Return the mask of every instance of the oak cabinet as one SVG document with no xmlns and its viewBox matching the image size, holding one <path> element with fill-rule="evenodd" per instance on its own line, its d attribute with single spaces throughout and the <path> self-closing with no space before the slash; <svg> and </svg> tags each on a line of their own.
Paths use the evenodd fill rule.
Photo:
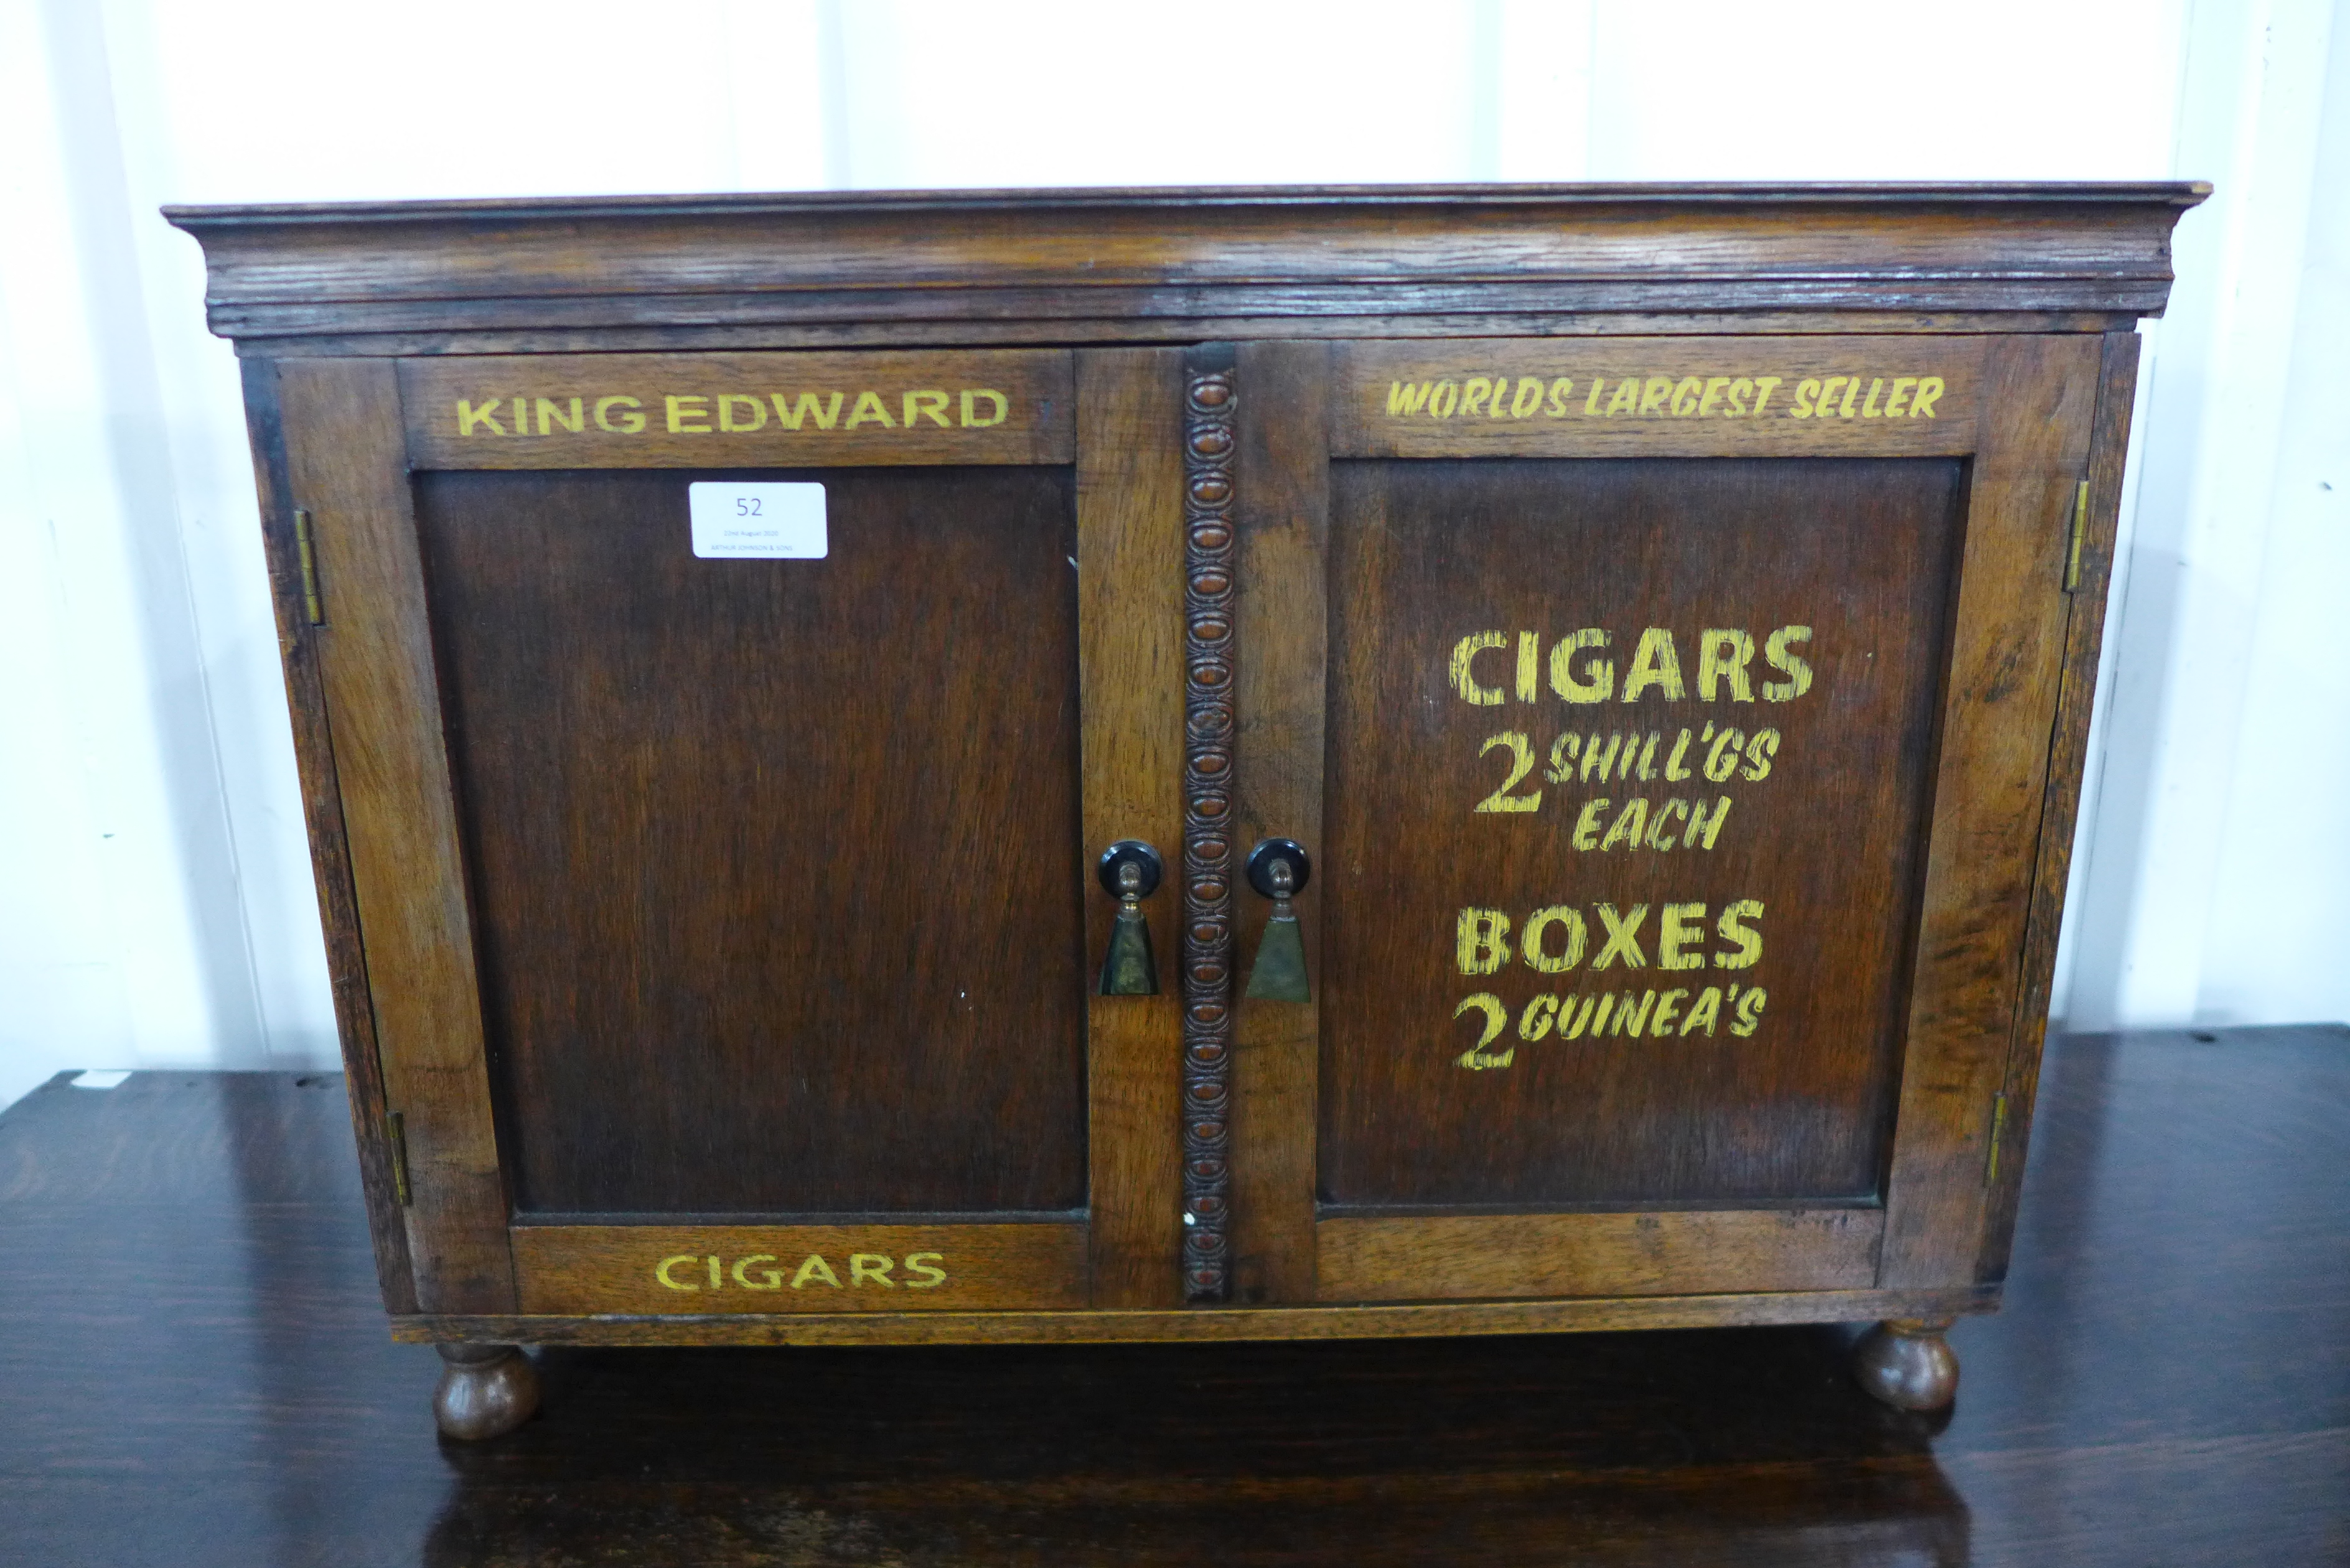
<svg viewBox="0 0 2350 1568">
<path fill-rule="evenodd" d="M 208 250 L 213 324 L 241 352 L 305 791 L 383 1288 L 397 1334 L 444 1344 L 443 1426 L 480 1436 L 527 1414 L 529 1373 L 510 1344 L 1287 1337 L 1877 1319 L 1862 1376 L 1897 1403 L 1948 1399 L 1947 1323 L 1997 1303 L 2031 1106 L 2085 742 L 2141 317 L 2164 302 L 2169 228 L 2198 186 L 1754 189 L 1601 187 L 785 197 L 174 210 Z"/>
</svg>

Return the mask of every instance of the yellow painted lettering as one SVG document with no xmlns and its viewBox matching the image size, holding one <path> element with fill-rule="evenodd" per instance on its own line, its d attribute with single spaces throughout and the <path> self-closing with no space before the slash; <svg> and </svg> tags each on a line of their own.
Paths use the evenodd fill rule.
<svg viewBox="0 0 2350 1568">
<path fill-rule="evenodd" d="M 1715 731 L 1703 768 L 1704 775 L 1711 782 L 1726 782 L 1738 765 L 1746 737 L 1742 730 L 1727 727 Z"/>
<path fill-rule="evenodd" d="M 1554 419 L 1565 417 L 1570 412 L 1565 400 L 1572 391 L 1575 384 L 1571 378 L 1559 377 L 1550 382 L 1543 411 L 1545 417 Z"/>
<path fill-rule="evenodd" d="M 1680 842 L 1685 848 L 1695 843 L 1709 851 L 1712 848 L 1730 811 L 1731 796 L 1720 796 L 1711 811 L 1701 802 L 1691 805 L 1690 825 Z"/>
<path fill-rule="evenodd" d="M 959 419 L 961 425 L 966 428 L 988 428 L 1003 423 L 1008 417 L 1009 399 L 999 390 L 983 388 L 962 389 L 959 395 Z M 986 400 L 992 411 L 983 418 L 978 411 L 979 400 Z"/>
<path fill-rule="evenodd" d="M 1467 908 L 1461 910 L 1456 919 L 1456 957 L 1461 973 L 1467 975 L 1482 975 L 1497 972 L 1512 956 L 1508 939 L 1512 921 L 1500 909 Z"/>
<path fill-rule="evenodd" d="M 1602 816 L 1611 803 L 1607 797 L 1596 797 L 1586 802 L 1578 815 L 1571 840 L 1573 846 L 1580 852 L 1596 849 Z"/>
<path fill-rule="evenodd" d="M 1481 758 L 1497 746 L 1506 747 L 1513 760 L 1511 772 L 1498 788 L 1473 806 L 1476 813 L 1529 813 L 1538 809 L 1542 792 L 1538 789 L 1525 795 L 1510 794 L 1535 764 L 1528 735 L 1522 732 L 1506 732 L 1491 736 L 1480 746 Z"/>
<path fill-rule="evenodd" d="M 528 399 L 518 395 L 511 399 L 512 416 L 515 434 L 526 436 L 529 432 L 529 420 Z"/>
<path fill-rule="evenodd" d="M 1583 782 L 1590 782 L 1596 777 L 1601 782 L 1606 782 L 1609 772 L 1615 765 L 1624 739 L 1620 734 L 1611 734 L 1604 750 L 1599 745 L 1596 732 L 1584 744 L 1579 776 Z"/>
<path fill-rule="evenodd" d="M 816 393 L 804 391 L 795 403 L 783 393 L 771 394 L 771 398 L 779 422 L 791 431 L 800 431 L 804 421 L 813 416 L 817 429 L 829 430 L 836 426 L 846 394 L 837 391 L 830 394 L 829 404 L 819 402 Z"/>
<path fill-rule="evenodd" d="M 1714 952 L 1713 962 L 1716 968 L 1735 970 L 1752 967 L 1759 960 L 1763 948 L 1760 932 L 1746 922 L 1759 921 L 1764 911 L 1763 902 L 1751 898 L 1740 898 L 1726 905 L 1717 922 L 1717 931 L 1722 940 L 1733 944 L 1733 950 Z"/>
<path fill-rule="evenodd" d="M 598 428 L 608 432 L 630 434 L 641 433 L 647 421 L 639 400 L 629 396 L 614 395 L 598 398 L 593 407 L 593 417 Z M 622 410 L 616 421 L 609 411 L 617 408 Z"/>
<path fill-rule="evenodd" d="M 1796 625 L 1779 628 L 1769 635 L 1765 641 L 1766 662 L 1789 676 L 1785 682 L 1766 682 L 1762 689 L 1762 697 L 1767 701 L 1777 702 L 1789 701 L 1804 694 L 1812 685 L 1813 672 L 1807 660 L 1791 651 L 1792 644 L 1809 641 L 1814 634 L 1812 627 Z"/>
<path fill-rule="evenodd" d="M 1756 398 L 1753 411 L 1754 417 L 1761 417 L 1773 389 L 1782 383 L 1782 379 L 1775 377 L 1760 377 L 1755 379 Z"/>
<path fill-rule="evenodd" d="M 1533 631 L 1522 631 L 1519 635 L 1515 677 L 1516 696 L 1520 701 L 1530 703 L 1537 701 L 1540 693 L 1541 676 L 1540 635 Z"/>
<path fill-rule="evenodd" d="M 869 421 L 877 421 L 885 428 L 896 428 L 896 423 L 877 392 L 869 390 L 859 391 L 844 430 L 854 430 L 861 423 Z"/>
<path fill-rule="evenodd" d="M 715 1290 L 723 1287 L 722 1259 L 714 1254 L 707 1257 L 708 1273 L 711 1289 Z"/>
<path fill-rule="evenodd" d="M 736 394 L 722 394 L 717 399 L 719 429 L 727 432 L 742 432 L 761 430 L 767 422 L 766 405 L 758 398 Z M 738 417 L 734 411 L 738 405 L 748 410 L 747 416 Z"/>
<path fill-rule="evenodd" d="M 1721 998 L 1721 987 L 1708 986 L 1702 991 L 1681 1023 L 1679 1033 L 1682 1038 L 1700 1028 L 1711 1037 L 1718 1022 Z"/>
<path fill-rule="evenodd" d="M 535 400 L 537 432 L 541 435 L 551 434 L 553 429 L 558 427 L 571 433 L 585 433 L 585 407 L 583 399 L 576 397 L 568 400 L 567 413 L 552 400 L 541 397 Z"/>
<path fill-rule="evenodd" d="M 1505 632 L 1493 630 L 1469 634 L 1457 643 L 1451 657 L 1450 678 L 1454 690 L 1465 701 L 1473 705 L 1483 706 L 1500 705 L 1504 700 L 1504 693 L 1501 688 L 1482 686 L 1475 680 L 1472 670 L 1473 656 L 1485 649 L 1503 648 L 1509 640 Z"/>
<path fill-rule="evenodd" d="M 1586 397 L 1585 411 L 1586 415 L 1596 415 L 1600 412 L 1599 401 L 1600 394 L 1606 384 L 1606 379 L 1602 377 L 1595 377 Z"/>
<path fill-rule="evenodd" d="M 1676 384 L 1669 403 L 1669 411 L 1676 417 L 1690 417 L 1699 411 L 1703 384 L 1702 379 L 1693 376 L 1684 378 Z"/>
<path fill-rule="evenodd" d="M 1821 383 L 1816 379 L 1807 379 L 1798 383 L 1789 417 L 1795 419 L 1809 419 L 1814 417 L 1814 400 L 1821 389 Z"/>
<path fill-rule="evenodd" d="M 941 428 L 951 428 L 947 414 L 950 395 L 943 389 L 919 389 L 904 392 L 901 401 L 901 423 L 911 430 L 925 416 Z"/>
<path fill-rule="evenodd" d="M 1449 419 L 1458 410 L 1461 400 L 1461 389 L 1457 384 L 1450 380 L 1439 380 L 1431 390 L 1428 404 L 1428 411 L 1430 417 L 1440 420 Z"/>
<path fill-rule="evenodd" d="M 1473 377 L 1467 379 L 1463 386 L 1460 411 L 1464 418 L 1475 415 L 1483 410 L 1487 399 L 1497 391 L 1492 381 L 1486 377 Z"/>
<path fill-rule="evenodd" d="M 888 1255 L 861 1253 L 852 1253 L 849 1260 L 851 1272 L 850 1282 L 852 1288 L 861 1288 L 868 1280 L 886 1288 L 896 1288 L 898 1282 L 890 1277 L 895 1261 Z"/>
<path fill-rule="evenodd" d="M 1618 413 L 1636 414 L 1640 390 L 1640 380 L 1636 377 L 1624 379 L 1618 382 L 1607 405 L 1604 417 L 1613 418 Z"/>
<path fill-rule="evenodd" d="M 1945 389 L 1942 378 L 1927 376 L 1919 380 L 1911 402 L 1908 417 L 1933 419 L 1937 417 L 1933 407 Z"/>
<path fill-rule="evenodd" d="M 1543 379 L 1535 377 L 1520 377 L 1510 401 L 1509 413 L 1513 419 L 1531 418 L 1542 406 L 1544 389 Z M 1498 390 L 1494 401 L 1498 410 L 1500 400 Z"/>
<path fill-rule="evenodd" d="M 1675 816 L 1688 816 L 1690 803 L 1680 797 L 1669 797 L 1651 814 L 1650 825 L 1644 840 L 1645 847 L 1660 852 L 1669 852 L 1674 846 Z"/>
<path fill-rule="evenodd" d="M 1568 998 L 1562 1005 L 1557 1015 L 1556 1032 L 1560 1039 L 1572 1040 L 1581 1037 L 1589 1024 L 1594 1012 L 1594 1002 L 1588 997 Z"/>
<path fill-rule="evenodd" d="M 1677 988 L 1663 992 L 1659 996 L 1649 1031 L 1651 1038 L 1666 1038 L 1671 1032 L 1671 1027 L 1678 1016 L 1681 999 L 1690 993 L 1687 990 Z"/>
<path fill-rule="evenodd" d="M 1825 378 L 1822 385 L 1815 407 L 1817 417 L 1827 417 L 1834 411 L 1833 407 L 1837 390 L 1848 381 L 1849 378 L 1838 375 Z"/>
<path fill-rule="evenodd" d="M 1580 736 L 1571 731 L 1562 733 L 1555 740 L 1545 774 L 1549 782 L 1564 784 L 1570 781 L 1574 774 L 1575 761 L 1581 742 Z"/>
<path fill-rule="evenodd" d="M 1520 946 L 1525 963 L 1541 973 L 1562 973 L 1573 969 L 1582 959 L 1586 940 L 1586 926 L 1578 910 L 1571 906 L 1553 906 L 1537 909 L 1529 915 L 1521 934 Z M 1561 951 L 1555 957 L 1543 952 L 1544 934 L 1553 924 L 1565 929 Z"/>
<path fill-rule="evenodd" d="M 1728 1031 L 1732 1036 L 1750 1037 L 1757 1031 L 1760 1017 L 1767 1002 L 1767 992 L 1760 986 L 1750 988 L 1738 999 L 1734 1019 Z"/>
<path fill-rule="evenodd" d="M 1685 696 L 1685 689 L 1670 628 L 1651 626 L 1643 631 L 1623 686 L 1621 701 L 1633 702 L 1650 687 L 1659 687 L 1667 701 L 1679 701 Z"/>
<path fill-rule="evenodd" d="M 1917 378 L 1900 377 L 1894 379 L 1887 396 L 1884 415 L 1887 419 L 1903 417 L 1906 411 L 1905 405 L 1910 391 L 1917 384 Z"/>
<path fill-rule="evenodd" d="M 1643 387 L 1638 410 L 1638 416 L 1645 417 L 1662 414 L 1675 385 L 1674 378 L 1666 376 L 1650 377 Z"/>
<path fill-rule="evenodd" d="M 1605 649 L 1609 644 L 1608 633 L 1599 628 L 1580 628 L 1555 645 L 1551 651 L 1549 673 L 1552 689 L 1565 701 L 1575 704 L 1590 704 L 1607 701 L 1614 691 L 1615 667 L 1612 659 L 1596 657 L 1586 663 L 1584 679 L 1578 680 L 1573 666 L 1574 655 L 1584 649 Z"/>
<path fill-rule="evenodd" d="M 737 1259 L 732 1266 L 731 1272 L 735 1283 L 743 1288 L 756 1291 L 773 1291 L 781 1289 L 782 1276 L 780 1270 L 770 1268 L 759 1270 L 760 1280 L 754 1281 L 745 1273 L 753 1264 L 772 1263 L 778 1262 L 772 1254 L 755 1254 Z"/>
<path fill-rule="evenodd" d="M 1751 379 L 1739 378 L 1732 380 L 1727 390 L 1727 417 L 1738 418 L 1746 416 L 1749 412 L 1744 400 L 1752 392 L 1754 384 Z"/>
<path fill-rule="evenodd" d="M 1764 729 L 1757 732 L 1748 742 L 1745 750 L 1746 764 L 1740 775 L 1751 783 L 1768 777 L 1773 761 L 1781 744 L 1781 732 L 1775 729 Z"/>
<path fill-rule="evenodd" d="M 1714 377 L 1706 380 L 1696 410 L 1698 417 L 1706 417 L 1711 414 L 1715 404 L 1721 400 L 1731 379 L 1727 377 Z"/>
<path fill-rule="evenodd" d="M 1860 384 L 1860 378 L 1847 378 L 1844 394 L 1838 408 L 1839 416 L 1848 420 L 1855 417 L 1855 410 L 1852 405 L 1854 398 L 1857 395 Z"/>
<path fill-rule="evenodd" d="M 1647 1020 L 1658 994 L 1652 991 L 1643 992 L 1636 1007 L 1629 992 L 1624 992 L 1618 1001 L 1612 1032 L 1619 1036 L 1638 1038 L 1644 1033 Z"/>
<path fill-rule="evenodd" d="M 1612 903 L 1602 902 L 1596 906 L 1606 932 L 1606 939 L 1601 950 L 1590 966 L 1594 971 L 1609 967 L 1620 959 L 1627 968 L 1647 968 L 1646 957 L 1638 941 L 1638 932 L 1648 910 L 1647 904 L 1634 905 L 1628 913 L 1620 913 Z"/>
<path fill-rule="evenodd" d="M 473 434 L 477 425 L 486 427 L 487 433 L 502 436 L 507 432 L 496 421 L 501 409 L 501 400 L 494 398 L 484 400 L 478 409 L 470 400 L 459 400 L 456 406 L 460 427 L 458 434 L 462 437 Z"/>
<path fill-rule="evenodd" d="M 1682 764 L 1691 740 L 1691 732 L 1684 727 L 1680 732 L 1665 766 L 1663 776 L 1667 781 L 1677 782 L 1694 776 L 1692 771 Z"/>
<path fill-rule="evenodd" d="M 840 1281 L 821 1254 L 810 1254 L 796 1270 L 790 1282 L 794 1290 L 800 1290 L 812 1281 L 820 1281 L 828 1287 L 837 1289 L 842 1288 Z"/>
<path fill-rule="evenodd" d="M 1876 402 L 1884 385 L 1884 380 L 1880 378 L 1871 379 L 1869 390 L 1862 408 L 1860 417 L 1864 419 L 1876 419 L 1881 417 L 1876 407 Z"/>
<path fill-rule="evenodd" d="M 708 424 L 691 422 L 708 419 L 707 397 L 696 395 L 670 395 L 665 398 L 668 431 L 672 433 L 712 433 Z"/>
<path fill-rule="evenodd" d="M 1705 939 L 1703 924 L 1708 907 L 1702 903 L 1669 903 L 1663 907 L 1659 941 L 1659 968 L 1677 971 L 1704 968 L 1705 958 L 1702 952 L 1686 950 L 1692 945 L 1701 945 Z"/>
<path fill-rule="evenodd" d="M 1430 384 L 1424 382 L 1409 384 L 1397 381 L 1391 383 L 1388 397 L 1386 411 L 1388 417 L 1407 417 L 1420 413 L 1428 405 Z"/>
<path fill-rule="evenodd" d="M 671 1276 L 671 1270 L 677 1265 L 683 1263 L 697 1263 L 701 1261 L 696 1254 L 681 1254 L 662 1259 L 654 1271 L 658 1282 L 666 1288 L 682 1292 L 698 1292 L 702 1287 L 698 1284 L 679 1280 Z"/>
<path fill-rule="evenodd" d="M 1456 1065 L 1468 1069 L 1507 1068 L 1513 1055 L 1513 1048 L 1496 1056 L 1485 1054 L 1485 1050 L 1501 1033 L 1509 1022 L 1508 1010 L 1492 993 L 1477 993 L 1463 1000 L 1456 1008 L 1453 1016 L 1456 1020 L 1473 1010 L 1482 1012 L 1484 1020 L 1480 1038 L 1455 1060 Z"/>
<path fill-rule="evenodd" d="M 1720 682 L 1728 680 L 1732 701 L 1752 701 L 1748 669 L 1755 654 L 1755 643 L 1749 633 L 1737 628 L 1707 628 L 1700 633 L 1699 693 L 1701 701 L 1715 701 Z"/>
<path fill-rule="evenodd" d="M 910 1253 L 904 1260 L 904 1266 L 910 1275 L 920 1274 L 920 1278 L 908 1278 L 904 1282 L 907 1289 L 935 1289 L 946 1282 L 948 1276 L 944 1270 L 934 1265 L 943 1262 L 943 1254 L 936 1252 Z"/>
<path fill-rule="evenodd" d="M 1653 765 L 1659 732 L 1650 732 L 1639 748 L 1637 767 L 1633 766 L 1631 761 L 1632 754 L 1628 747 L 1626 755 L 1626 763 L 1630 776 L 1644 784 L 1655 780 L 1658 776 Z"/>
<path fill-rule="evenodd" d="M 1531 1000 L 1521 1012 L 1517 1031 L 1520 1038 L 1528 1042 L 1537 1042 L 1551 1032 L 1558 1008 L 1558 998 L 1547 995 L 1538 995 Z"/>
</svg>

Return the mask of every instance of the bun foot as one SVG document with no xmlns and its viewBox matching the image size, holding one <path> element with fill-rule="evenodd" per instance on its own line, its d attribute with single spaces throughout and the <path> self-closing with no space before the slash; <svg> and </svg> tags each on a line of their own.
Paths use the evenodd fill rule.
<svg viewBox="0 0 2350 1568">
<path fill-rule="evenodd" d="M 541 1395 L 535 1365 L 514 1345 L 455 1343 L 437 1346 L 445 1365 L 433 1397 L 433 1411 L 440 1432 L 452 1438 L 472 1441 L 499 1437 L 519 1427 L 536 1411 Z"/>
<path fill-rule="evenodd" d="M 1886 1320 L 1864 1334 L 1854 1348 L 1854 1370 L 1863 1389 L 1887 1405 L 1910 1411 L 1935 1411 L 1948 1407 L 1954 1399 L 1960 1370 L 1958 1359 L 1943 1335 L 1955 1320 Z"/>
</svg>

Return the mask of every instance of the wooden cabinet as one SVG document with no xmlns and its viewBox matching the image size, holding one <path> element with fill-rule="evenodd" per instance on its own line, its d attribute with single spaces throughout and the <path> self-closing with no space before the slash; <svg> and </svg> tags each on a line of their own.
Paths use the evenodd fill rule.
<svg viewBox="0 0 2350 1568">
<path fill-rule="evenodd" d="M 399 1334 L 444 1343 L 443 1425 L 482 1434 L 527 1413 L 529 1370 L 506 1344 L 1288 1337 L 1889 1318 L 1863 1345 L 1863 1378 L 1897 1402 L 1948 1399 L 1947 1322 L 1997 1303 L 2030 1110 L 2081 768 L 2136 364 L 2135 321 L 2164 302 L 2169 228 L 2198 186 L 1524 189 L 737 198 L 174 211 L 208 250 L 213 321 L 243 359 L 306 795 L 384 1291 Z"/>
</svg>

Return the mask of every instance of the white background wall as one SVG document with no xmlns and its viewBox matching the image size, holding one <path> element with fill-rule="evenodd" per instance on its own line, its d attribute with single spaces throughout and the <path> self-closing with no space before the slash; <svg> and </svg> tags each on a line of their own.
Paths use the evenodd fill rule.
<svg viewBox="0 0 2350 1568">
<path fill-rule="evenodd" d="M 305 1065 L 332 1061 L 334 1035 L 230 350 L 203 330 L 198 248 L 155 216 L 160 203 L 813 187 L 1475 180 L 2211 178 L 2220 194 L 2181 224 L 2174 311 L 2151 331 L 2105 681 L 2056 1007 L 2073 1025 L 2340 1019 L 2350 1013 L 2350 26 L 2326 0 L 1976 0 L 1965 6 L 1745 0 L 1141 5 L 829 0 L 321 5 L 316 0 L 0 0 L 0 1104 L 64 1065 Z"/>
</svg>

